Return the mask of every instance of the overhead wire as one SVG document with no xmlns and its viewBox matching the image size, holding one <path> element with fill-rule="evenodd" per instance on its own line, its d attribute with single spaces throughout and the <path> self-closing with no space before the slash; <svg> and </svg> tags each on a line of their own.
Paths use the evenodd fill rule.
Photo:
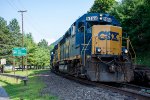
<svg viewBox="0 0 150 100">
<path fill-rule="evenodd" d="M 14 5 L 13 6 L 9 0 L 6 0 L 9 5 L 14 9 L 17 11 L 18 10 Z"/>
<path fill-rule="evenodd" d="M 41 26 L 37 23 L 36 22 L 33 17 L 29 14 L 26 15 L 28 21 L 29 21 L 30 24 L 32 24 L 32 26 L 37 33 L 43 33 L 39 30 L 38 29 L 36 26 Z M 22 2 L 19 0 L 18 0 L 19 2 L 18 3 L 25 9 L 26 9 Z M 31 19 L 33 20 L 30 20 Z"/>
<path fill-rule="evenodd" d="M 43 33 L 39 31 L 39 30 L 35 27 L 35 24 L 33 24 L 33 18 L 31 16 L 29 16 L 29 14 L 25 15 L 26 16 L 27 24 L 28 24 L 26 28 L 28 27 L 28 29 L 31 29 L 28 27 L 28 25 L 32 27 L 33 30 L 35 30 L 37 33 Z M 20 7 L 17 6 L 16 3 L 13 0 L 10 1 L 9 0 L 6 0 L 8 4 L 12 7 L 16 12 L 19 11 L 19 9 Z M 18 0 L 19 2 L 18 3 L 20 4 L 21 8 L 25 9 L 24 5 L 22 3 L 20 0 Z M 31 17 L 32 20 L 31 21 L 29 17 Z M 29 17 L 28 16 L 29 16 Z M 34 23 L 35 23 L 35 22 Z"/>
<path fill-rule="evenodd" d="M 17 0 L 20 5 L 24 10 L 25 8 L 23 4 L 22 4 L 21 0 Z"/>
</svg>

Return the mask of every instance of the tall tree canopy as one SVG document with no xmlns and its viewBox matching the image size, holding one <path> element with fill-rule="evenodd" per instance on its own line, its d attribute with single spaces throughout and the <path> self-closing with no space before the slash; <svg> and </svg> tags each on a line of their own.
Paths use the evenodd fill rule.
<svg viewBox="0 0 150 100">
<path fill-rule="evenodd" d="M 7 24 L 7 22 L 3 19 L 5 18 L 0 17 L 0 55 L 2 56 L 9 55 L 11 51 L 10 52 L 11 48 L 9 47 L 13 47 L 10 45 L 12 44 L 11 41 L 11 34 L 8 29 Z"/>
<path fill-rule="evenodd" d="M 42 39 L 38 44 L 39 47 L 48 48 L 48 42 L 44 39 Z"/>
<path fill-rule="evenodd" d="M 104 13 L 109 12 L 115 2 L 115 0 L 95 0 L 93 6 L 91 7 L 89 12 L 94 13 Z"/>
<path fill-rule="evenodd" d="M 128 33 L 133 44 L 137 52 L 142 52 L 149 49 L 149 48 L 146 47 L 148 46 L 150 42 L 149 37 L 150 39 L 150 28 L 149 30 L 150 24 L 147 23 L 150 23 L 150 9 L 149 11 L 150 5 L 149 0 L 122 0 L 122 2 L 114 7 L 111 11 L 110 13 L 116 17 L 121 22 L 123 29 L 124 32 Z"/>
<path fill-rule="evenodd" d="M 15 19 L 13 19 L 10 21 L 8 26 L 9 30 L 12 34 L 11 33 L 11 38 L 14 40 L 12 41 L 14 45 L 19 46 L 17 47 L 21 46 L 22 33 L 21 35 L 20 31 L 20 27 L 18 22 L 17 19 L 13 18 Z"/>
<path fill-rule="evenodd" d="M 9 23 L 8 27 L 11 32 L 19 33 L 20 31 L 20 27 L 18 22 L 16 18 L 12 19 Z"/>
</svg>

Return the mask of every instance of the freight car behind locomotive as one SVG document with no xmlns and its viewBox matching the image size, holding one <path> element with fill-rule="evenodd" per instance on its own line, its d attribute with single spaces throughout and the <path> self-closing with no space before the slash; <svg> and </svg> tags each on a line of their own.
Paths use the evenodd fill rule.
<svg viewBox="0 0 150 100">
<path fill-rule="evenodd" d="M 122 35 L 122 27 L 121 27 L 119 22 L 112 16 L 108 14 L 96 13 L 87 13 L 82 16 L 74 22 L 68 30 L 62 37 L 59 42 L 55 45 L 53 50 L 51 52 L 51 60 L 52 70 L 61 72 L 76 76 L 82 77 L 86 77 L 92 81 L 111 82 L 129 82 L 133 80 L 134 74 L 133 75 L 134 68 L 132 67 L 132 63 L 131 56 L 129 56 L 129 39 L 127 38 L 123 38 Z M 123 39 L 126 39 L 125 43 L 123 43 Z M 125 44 L 124 46 L 122 45 Z"/>
</svg>

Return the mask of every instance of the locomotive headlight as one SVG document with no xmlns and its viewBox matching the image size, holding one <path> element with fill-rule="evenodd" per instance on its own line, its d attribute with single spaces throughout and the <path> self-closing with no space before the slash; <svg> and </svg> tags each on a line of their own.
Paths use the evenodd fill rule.
<svg viewBox="0 0 150 100">
<path fill-rule="evenodd" d="M 102 20 L 102 17 L 100 17 L 100 20 Z"/>
<path fill-rule="evenodd" d="M 125 48 L 124 53 L 128 53 L 128 50 L 126 49 Z"/>
<path fill-rule="evenodd" d="M 97 47 L 96 50 L 97 53 L 100 53 L 101 52 L 101 48 Z"/>
</svg>

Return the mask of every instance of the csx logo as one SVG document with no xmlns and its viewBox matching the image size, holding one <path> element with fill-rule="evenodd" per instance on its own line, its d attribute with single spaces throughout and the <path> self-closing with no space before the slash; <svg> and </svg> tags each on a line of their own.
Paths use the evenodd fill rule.
<svg viewBox="0 0 150 100">
<path fill-rule="evenodd" d="M 109 40 L 118 41 L 117 35 L 118 37 L 119 33 L 115 32 L 107 31 L 102 31 L 98 33 L 98 38 L 101 40 L 107 40 L 105 39 Z"/>
</svg>

